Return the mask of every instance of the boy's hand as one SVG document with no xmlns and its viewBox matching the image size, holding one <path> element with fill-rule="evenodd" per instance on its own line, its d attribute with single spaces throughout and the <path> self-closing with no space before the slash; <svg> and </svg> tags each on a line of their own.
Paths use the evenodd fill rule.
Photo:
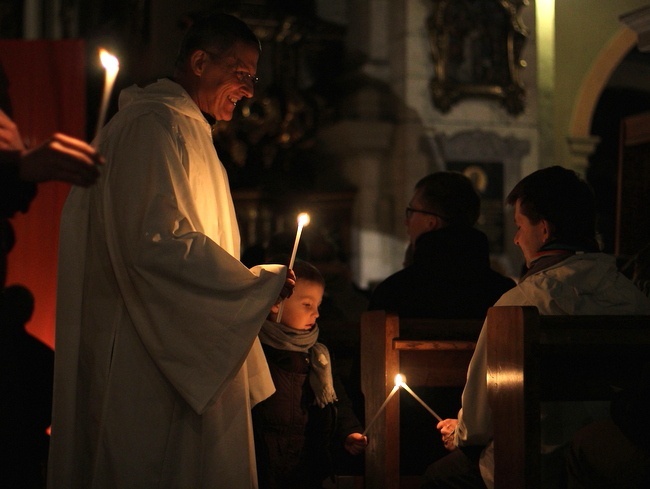
<svg viewBox="0 0 650 489">
<path fill-rule="evenodd" d="M 368 440 L 366 436 L 365 436 L 360 433 L 352 433 L 346 437 L 344 445 L 345 449 L 352 455 L 358 455 L 364 452 L 368 444 Z"/>
</svg>

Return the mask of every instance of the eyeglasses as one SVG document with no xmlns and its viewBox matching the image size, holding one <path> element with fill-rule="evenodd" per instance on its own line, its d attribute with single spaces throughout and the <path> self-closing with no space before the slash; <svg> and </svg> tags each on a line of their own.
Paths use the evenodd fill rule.
<svg viewBox="0 0 650 489">
<path fill-rule="evenodd" d="M 242 71 L 235 71 L 235 74 L 239 81 L 242 82 L 251 83 L 254 87 L 259 81 L 259 77 L 250 74 Z"/>
<path fill-rule="evenodd" d="M 254 86 L 259 82 L 259 77 L 252 75 L 249 73 L 239 70 L 235 71 L 234 70 L 234 74 L 240 82 L 249 83 Z M 218 60 L 222 57 L 216 53 L 203 49 L 204 52 L 214 59 Z"/>
<path fill-rule="evenodd" d="M 413 213 L 419 213 L 428 215 L 432 215 L 444 220 L 448 220 L 445 217 L 433 212 L 417 209 L 410 207 L 406 207 L 405 212 L 406 219 L 410 219 L 412 217 Z"/>
</svg>

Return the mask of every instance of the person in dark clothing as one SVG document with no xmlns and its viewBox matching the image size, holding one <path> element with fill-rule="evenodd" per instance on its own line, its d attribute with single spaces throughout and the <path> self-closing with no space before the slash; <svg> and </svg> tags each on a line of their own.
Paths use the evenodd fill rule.
<svg viewBox="0 0 650 489">
<path fill-rule="evenodd" d="M 0 405 L 0 437 L 2 444 L 0 459 L 0 479 L 6 487 L 29 489 L 44 488 L 49 438 L 46 432 L 51 420 L 54 353 L 49 347 L 27 333 L 25 326 L 31 317 L 34 306 L 34 297 L 28 289 L 20 285 L 12 285 L 4 289 L 0 301 L 0 394 L 2 398 Z"/>
<path fill-rule="evenodd" d="M 406 210 L 406 225 L 412 249 L 412 258 L 409 265 L 387 278 L 376 287 L 371 297 L 369 310 L 385 310 L 397 313 L 400 317 L 415 318 L 484 318 L 487 310 L 505 292 L 515 286 L 515 282 L 491 269 L 487 236 L 474 227 L 480 212 L 480 199 L 469 179 L 459 172 L 436 172 L 425 177 L 416 184 L 414 194 Z"/>
<path fill-rule="evenodd" d="M 6 288 L 8 254 L 15 246 L 15 235 L 10 220 L 17 212 L 25 213 L 36 195 L 38 182 L 60 181 L 83 186 L 92 185 L 99 175 L 98 165 L 103 163 L 103 158 L 87 143 L 63 134 L 55 133 L 47 140 L 33 148 L 26 148 L 18 128 L 11 118 L 11 106 L 8 94 L 8 81 L 0 64 L 0 292 L 0 441 L 0 479 L 4 487 L 19 489 L 44 488 L 49 438 L 46 432 L 51 420 L 54 351 L 25 331 L 25 325 L 31 317 L 34 305 L 34 297 L 26 287 L 15 285 Z"/>
<path fill-rule="evenodd" d="M 482 319 L 501 295 L 515 286 L 515 282 L 491 269 L 487 235 L 474 227 L 480 213 L 480 199 L 470 180 L 460 172 L 442 171 L 425 176 L 416 184 L 413 196 L 406 210 L 406 225 L 410 243 L 411 254 L 405 268 L 390 276 L 378 285 L 371 296 L 369 310 L 384 310 L 396 313 L 403 318 Z M 409 395 L 401 395 L 401 472 L 408 475 L 421 474 L 432 461 L 444 456 L 446 452 L 430 422 L 430 416 Z M 419 395 L 440 413 L 456 414 L 460 406 L 460 388 L 420 389 Z"/>
<path fill-rule="evenodd" d="M 276 389 L 272 396 L 256 405 L 252 410 L 259 485 L 260 489 L 304 489 L 321 488 L 324 480 L 335 473 L 334 461 L 341 447 L 354 456 L 363 453 L 367 444 L 367 438 L 361 434 L 362 429 L 350 406 L 343 389 L 332 374 L 331 360 L 327 346 L 317 342 L 319 331 L 316 320 L 319 316 L 318 310 L 324 291 L 324 279 L 318 270 L 307 262 L 297 260 L 293 269 L 296 275 L 296 283 L 292 296 L 284 301 L 281 312 L 276 304 L 272 309 L 272 313 L 260 331 L 260 338 Z M 280 322 L 276 322 L 280 314 Z"/>
</svg>

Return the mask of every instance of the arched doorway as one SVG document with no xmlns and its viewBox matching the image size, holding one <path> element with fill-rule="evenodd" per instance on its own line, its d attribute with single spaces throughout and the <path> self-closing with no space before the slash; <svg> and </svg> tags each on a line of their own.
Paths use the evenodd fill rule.
<svg viewBox="0 0 650 489">
<path fill-rule="evenodd" d="M 621 120 L 625 117 L 650 110 L 650 53 L 641 53 L 637 47 L 637 36 L 631 30 L 623 28 L 610 44 L 603 49 L 583 83 L 575 105 L 570 128 L 570 138 L 597 141 L 588 159 L 588 164 L 585 174 L 587 179 L 594 188 L 597 200 L 598 229 L 602 239 L 604 252 L 614 253 L 617 175 L 620 129 Z"/>
</svg>

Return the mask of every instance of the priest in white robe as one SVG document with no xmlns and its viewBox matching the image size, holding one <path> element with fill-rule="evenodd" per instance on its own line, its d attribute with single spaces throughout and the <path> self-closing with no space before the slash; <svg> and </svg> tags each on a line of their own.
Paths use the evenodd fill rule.
<svg viewBox="0 0 650 489">
<path fill-rule="evenodd" d="M 274 389 L 257 335 L 273 303 L 290 293 L 294 275 L 279 265 L 248 270 L 239 260 L 239 233 L 226 173 L 213 146 L 209 119 L 230 120 L 237 101 L 253 95 L 260 44 L 248 27 L 237 18 L 221 14 L 204 18 L 193 25 L 182 44 L 174 79 L 163 79 L 145 88 L 132 87 L 120 93 L 120 109 L 94 142 L 107 160 L 98 184 L 90 189 L 73 188 L 62 215 L 58 290 L 54 408 L 48 478 L 49 489 L 100 488 L 257 488 L 250 416 L 251 406 L 273 393 Z"/>
</svg>

